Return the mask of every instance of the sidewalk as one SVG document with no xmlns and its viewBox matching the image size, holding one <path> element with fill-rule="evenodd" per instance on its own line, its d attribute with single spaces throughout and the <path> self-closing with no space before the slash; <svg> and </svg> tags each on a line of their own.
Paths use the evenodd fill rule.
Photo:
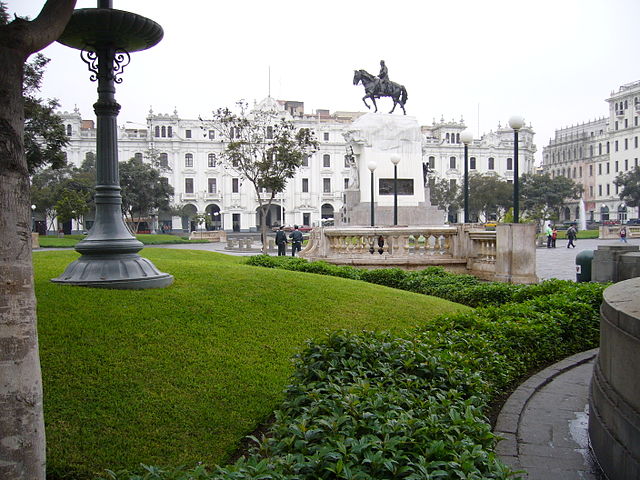
<svg viewBox="0 0 640 480">
<path fill-rule="evenodd" d="M 516 389 L 504 405 L 496 423 L 495 433 L 504 439 L 498 444 L 497 451 L 501 459 L 515 470 L 524 470 L 529 473 L 522 477 L 531 480 L 599 480 L 603 478 L 593 460 L 588 448 L 588 393 L 597 349 L 580 353 L 559 362 L 531 377 Z"/>
</svg>

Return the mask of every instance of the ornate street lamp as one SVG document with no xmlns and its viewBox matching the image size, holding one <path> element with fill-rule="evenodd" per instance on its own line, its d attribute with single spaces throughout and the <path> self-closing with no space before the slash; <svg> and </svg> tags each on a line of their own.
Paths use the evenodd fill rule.
<svg viewBox="0 0 640 480">
<path fill-rule="evenodd" d="M 398 200 L 397 177 L 397 166 L 401 159 L 400 154 L 391 154 L 391 161 L 394 166 L 394 226 L 398 226 Z"/>
<path fill-rule="evenodd" d="M 371 173 L 371 224 L 372 228 L 375 224 L 374 211 L 374 172 L 377 167 L 377 165 L 375 161 L 371 160 L 372 161 L 369 161 L 367 166 Z"/>
<path fill-rule="evenodd" d="M 509 125 L 514 131 L 514 179 L 513 202 L 514 206 L 513 215 L 513 223 L 519 223 L 519 174 L 518 151 L 518 132 L 524 125 L 523 117 L 515 115 L 509 119 Z"/>
<path fill-rule="evenodd" d="M 163 30 L 156 22 L 136 14 L 114 9 L 111 0 L 98 0 L 98 8 L 76 9 L 58 42 L 81 51 L 81 56 L 91 73 L 90 79 L 98 82 L 98 101 L 93 105 L 97 120 L 96 157 L 97 172 L 95 201 L 96 217 L 91 232 L 74 248 L 83 255 L 68 266 L 63 274 L 51 281 L 58 283 L 83 286 L 124 289 L 141 289 L 166 287 L 174 281 L 172 275 L 158 271 L 153 263 L 137 254 L 144 246 L 134 237 L 125 225 L 122 214 L 117 148 L 117 127 L 116 120 L 121 106 L 115 101 L 115 84 L 123 82 L 120 76 L 130 59 L 129 53 L 147 49 L 158 43 L 163 38 Z"/>
<path fill-rule="evenodd" d="M 464 186 L 463 184 L 464 192 L 464 223 L 468 223 L 469 221 L 468 188 L 469 190 L 468 179 L 468 146 L 473 140 L 473 135 L 471 131 L 467 129 L 463 131 L 460 135 L 460 139 L 464 145 Z"/>
</svg>

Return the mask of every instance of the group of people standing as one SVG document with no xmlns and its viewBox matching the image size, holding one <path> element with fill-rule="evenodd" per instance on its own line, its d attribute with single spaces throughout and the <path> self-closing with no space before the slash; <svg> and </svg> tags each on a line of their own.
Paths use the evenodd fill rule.
<svg viewBox="0 0 640 480">
<path fill-rule="evenodd" d="M 556 248 L 556 243 L 558 232 L 554 225 L 548 224 L 545 229 L 545 233 L 547 237 L 547 248 Z M 577 238 L 577 230 L 574 225 L 570 225 L 566 232 L 566 236 L 568 240 L 567 248 L 576 248 L 575 241 Z"/>
<path fill-rule="evenodd" d="M 303 240 L 303 234 L 299 230 L 298 225 L 295 225 L 293 231 L 289 235 L 292 244 L 291 251 L 291 255 L 295 257 L 296 252 L 300 252 Z M 284 226 L 280 226 L 276 234 L 275 242 L 278 248 L 278 256 L 286 256 L 286 246 L 288 242 L 287 236 L 284 230 Z"/>
</svg>

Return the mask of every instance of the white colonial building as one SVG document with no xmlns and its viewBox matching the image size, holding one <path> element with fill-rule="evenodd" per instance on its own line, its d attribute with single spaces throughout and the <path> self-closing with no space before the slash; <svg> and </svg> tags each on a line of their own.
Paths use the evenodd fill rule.
<svg viewBox="0 0 640 480">
<path fill-rule="evenodd" d="M 182 216 L 175 216 L 168 212 L 157 212 L 158 228 L 175 232 L 187 232 L 197 227 L 193 219 L 197 213 L 210 216 L 210 228 L 228 231 L 254 231 L 259 228 L 258 203 L 251 183 L 244 181 L 233 169 L 226 169 L 215 160 L 225 146 L 214 130 L 209 130 L 201 120 L 180 118 L 176 110 L 171 114 L 157 114 L 150 111 L 144 124 L 127 123 L 118 129 L 118 155 L 121 162 L 134 157 L 145 159 L 150 151 L 158 152 L 161 164 L 167 167 L 162 173 L 174 188 L 174 205 L 182 208 Z M 363 114 L 358 112 L 333 112 L 318 110 L 313 114 L 305 114 L 303 102 L 273 100 L 268 97 L 255 108 L 276 107 L 300 128 L 312 128 L 320 147 L 298 171 L 284 192 L 277 195 L 267 220 L 268 224 L 316 226 L 324 219 L 337 217 L 342 208 L 351 173 L 345 136 L 352 122 Z M 422 128 L 422 162 L 428 166 L 429 175 L 461 184 L 463 177 L 463 145 L 460 141 L 460 133 L 466 128 L 463 120 L 447 122 L 442 119 Z M 503 176 L 508 181 L 513 181 L 513 130 L 499 125 L 497 130 L 484 135 L 469 146 L 470 172 Z M 60 114 L 71 139 L 66 151 L 69 162 L 79 166 L 90 152 L 95 154 L 96 132 L 93 121 L 83 120 L 77 111 Z M 534 133 L 530 126 L 520 131 L 520 173 L 534 171 Z"/>
<path fill-rule="evenodd" d="M 561 175 L 572 179 L 583 186 L 583 201 L 587 220 L 600 222 L 613 221 L 625 222 L 630 218 L 638 216 L 636 211 L 631 212 L 627 206 L 619 199 L 619 188 L 613 183 L 617 176 L 638 166 L 640 126 L 640 80 L 620 87 L 617 92 L 612 92 L 607 100 L 609 104 L 609 116 L 577 125 L 556 130 L 555 137 L 543 150 L 543 171 L 554 177 Z M 580 218 L 580 201 L 573 201 L 561 214 L 561 220 L 576 220 Z"/>
</svg>

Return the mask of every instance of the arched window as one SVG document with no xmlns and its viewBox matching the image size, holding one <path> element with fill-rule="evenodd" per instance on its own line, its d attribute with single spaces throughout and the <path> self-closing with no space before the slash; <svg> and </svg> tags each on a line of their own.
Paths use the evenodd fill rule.
<svg viewBox="0 0 640 480">
<path fill-rule="evenodd" d="M 493 157 L 489 157 L 488 160 L 488 170 L 494 170 L 495 168 L 495 160 Z"/>
<path fill-rule="evenodd" d="M 469 160 L 469 168 L 472 170 L 476 170 L 476 157 L 470 157 Z"/>
<path fill-rule="evenodd" d="M 155 137 L 159 137 L 160 135 L 160 128 L 159 126 L 155 126 L 155 130 L 154 133 Z"/>
<path fill-rule="evenodd" d="M 446 133 L 445 140 L 446 138 L 446 143 L 450 143 L 450 134 L 448 133 Z"/>
<path fill-rule="evenodd" d="M 193 156 L 191 153 L 187 153 L 186 155 L 185 153 L 185 168 L 193 168 Z"/>
<path fill-rule="evenodd" d="M 459 145 L 460 141 L 460 133 L 456 133 L 456 143 L 458 143 Z"/>
<path fill-rule="evenodd" d="M 330 168 L 331 166 L 331 162 L 330 155 L 328 154 L 324 154 L 323 157 L 323 167 L 326 168 Z"/>
<path fill-rule="evenodd" d="M 456 158 L 455 156 L 451 156 L 449 160 L 449 168 L 451 169 L 455 169 L 456 167 Z"/>
<path fill-rule="evenodd" d="M 163 126 L 161 128 L 161 137 L 166 137 L 166 128 L 167 127 Z"/>
<path fill-rule="evenodd" d="M 513 159 L 511 158 L 507 158 L 506 167 L 507 170 L 513 170 Z"/>
<path fill-rule="evenodd" d="M 71 124 L 67 124 L 66 128 L 67 136 L 71 136 L 72 134 L 72 126 Z"/>
<path fill-rule="evenodd" d="M 169 126 L 167 128 L 168 134 L 167 132 L 168 137 L 172 138 L 172 128 L 173 127 Z"/>
</svg>

